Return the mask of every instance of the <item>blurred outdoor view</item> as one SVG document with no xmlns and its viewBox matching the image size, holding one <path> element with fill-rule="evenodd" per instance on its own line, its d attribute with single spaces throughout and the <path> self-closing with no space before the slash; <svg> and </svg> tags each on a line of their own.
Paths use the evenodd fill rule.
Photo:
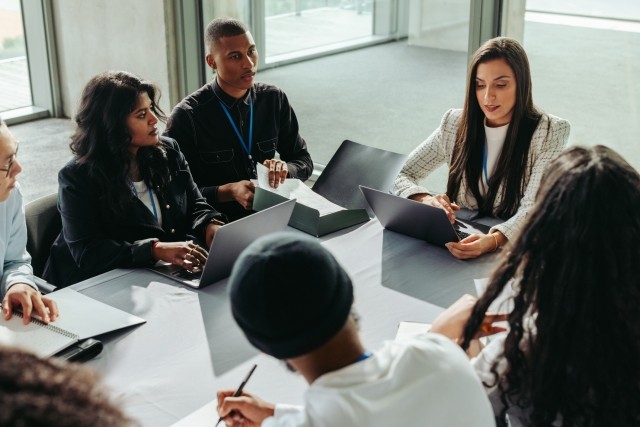
<svg viewBox="0 0 640 427">
<path fill-rule="evenodd" d="M 24 34 L 21 11 L 20 0 L 0 0 L 0 112 L 31 105 L 31 95 Z"/>
</svg>

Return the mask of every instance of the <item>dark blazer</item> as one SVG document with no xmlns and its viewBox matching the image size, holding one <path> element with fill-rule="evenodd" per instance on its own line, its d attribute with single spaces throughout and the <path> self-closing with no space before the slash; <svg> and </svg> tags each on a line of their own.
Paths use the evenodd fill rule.
<svg viewBox="0 0 640 427">
<path fill-rule="evenodd" d="M 58 206 L 62 219 L 62 231 L 54 243 L 43 275 L 46 280 L 60 287 L 64 287 L 115 268 L 149 267 L 156 263 L 152 257 L 152 244 L 156 241 L 183 241 L 193 239 L 204 243 L 206 226 L 213 218 L 225 220 L 222 215 L 206 203 L 194 182 L 185 159 L 174 140 L 161 136 L 161 142 L 166 148 L 171 181 L 163 188 L 153 188 L 159 200 L 162 214 L 162 228 L 157 222 L 151 212 L 139 199 L 132 196 L 130 209 L 125 217 L 116 217 L 106 208 L 104 199 L 100 199 L 96 186 L 92 184 L 87 165 L 78 163 L 74 158 L 58 174 L 59 187 Z"/>
</svg>

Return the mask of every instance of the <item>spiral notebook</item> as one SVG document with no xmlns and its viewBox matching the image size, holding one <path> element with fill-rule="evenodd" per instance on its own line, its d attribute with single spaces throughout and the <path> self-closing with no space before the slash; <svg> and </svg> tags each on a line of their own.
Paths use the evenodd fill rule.
<svg viewBox="0 0 640 427">
<path fill-rule="evenodd" d="M 42 357 L 51 356 L 81 340 L 123 328 L 144 323 L 145 320 L 115 308 L 68 288 L 46 295 L 56 301 L 61 315 L 56 321 L 46 324 L 37 318 L 32 317 L 28 325 L 23 325 L 23 314 L 15 311 L 13 315 L 8 321 L 0 316 L 0 345 L 18 347 L 32 352 Z"/>
<path fill-rule="evenodd" d="M 13 347 L 18 347 L 32 352 L 42 357 L 50 356 L 71 345 L 79 340 L 79 336 L 64 329 L 58 327 L 53 324 L 46 324 L 38 319 L 32 318 L 30 323 L 26 327 L 23 323 L 23 314 L 19 312 L 15 312 L 9 321 L 3 321 L 0 325 L 0 344 Z"/>
</svg>

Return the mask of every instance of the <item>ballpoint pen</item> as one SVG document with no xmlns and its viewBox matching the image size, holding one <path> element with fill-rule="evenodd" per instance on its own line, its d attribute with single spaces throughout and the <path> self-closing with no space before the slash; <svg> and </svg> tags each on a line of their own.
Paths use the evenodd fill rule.
<svg viewBox="0 0 640 427">
<path fill-rule="evenodd" d="M 253 366 L 239 386 L 235 393 L 234 392 L 233 397 L 237 397 L 241 395 L 244 388 L 250 378 L 257 367 L 257 364 L 254 364 Z M 220 417 L 215 426 L 217 427 L 219 423 L 223 420 L 223 417 Z"/>
</svg>

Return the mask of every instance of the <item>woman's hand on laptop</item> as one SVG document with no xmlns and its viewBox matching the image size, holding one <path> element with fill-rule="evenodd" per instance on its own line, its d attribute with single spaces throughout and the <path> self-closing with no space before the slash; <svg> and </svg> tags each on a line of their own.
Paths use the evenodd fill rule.
<svg viewBox="0 0 640 427">
<path fill-rule="evenodd" d="M 224 223 L 216 219 L 214 219 L 206 226 L 205 231 L 205 241 L 208 247 L 210 248 L 214 237 L 219 227 L 220 227 L 225 224 Z"/>
<path fill-rule="evenodd" d="M 153 247 L 152 252 L 154 259 L 181 266 L 190 271 L 196 270 L 202 267 L 206 261 L 208 255 L 207 251 L 192 241 L 186 241 L 184 242 L 156 242 Z"/>
<path fill-rule="evenodd" d="M 446 194 L 442 194 L 432 195 L 422 193 L 420 194 L 415 194 L 409 197 L 410 199 L 418 201 L 422 203 L 443 209 L 452 223 L 456 220 L 456 217 L 454 211 L 461 209 L 455 202 L 451 202 Z"/>
<path fill-rule="evenodd" d="M 505 243 L 507 239 L 501 232 L 497 231 L 490 234 L 472 234 L 465 238 L 459 242 L 450 242 L 445 245 L 452 255 L 459 259 L 468 259 L 475 258 L 485 253 L 493 252 Z"/>
</svg>

